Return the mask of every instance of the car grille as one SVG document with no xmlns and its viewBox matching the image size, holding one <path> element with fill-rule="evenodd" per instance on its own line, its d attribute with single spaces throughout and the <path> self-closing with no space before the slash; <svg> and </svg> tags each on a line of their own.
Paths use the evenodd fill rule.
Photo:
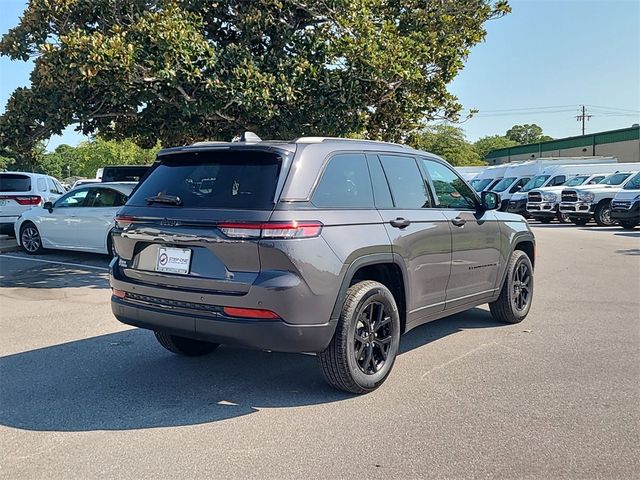
<svg viewBox="0 0 640 480">
<path fill-rule="evenodd" d="M 562 191 L 561 198 L 562 202 L 574 202 L 574 203 L 578 201 L 578 196 L 576 191 L 567 190 L 563 190 L 565 191 Z"/>
<path fill-rule="evenodd" d="M 612 204 L 612 208 L 617 209 L 630 209 L 632 205 L 631 206 L 631 201 L 613 201 Z"/>
<path fill-rule="evenodd" d="M 532 192 L 528 193 L 528 201 L 531 202 L 541 202 L 542 200 L 542 194 L 539 192 Z"/>
</svg>

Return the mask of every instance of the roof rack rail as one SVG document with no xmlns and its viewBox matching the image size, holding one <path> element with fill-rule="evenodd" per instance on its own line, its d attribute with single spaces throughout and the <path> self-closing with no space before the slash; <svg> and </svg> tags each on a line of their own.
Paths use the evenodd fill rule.
<svg viewBox="0 0 640 480">
<path fill-rule="evenodd" d="M 293 140 L 293 143 L 314 143 L 337 142 L 345 142 L 362 143 L 375 144 L 392 145 L 408 149 L 412 149 L 412 147 L 398 143 L 381 141 L 365 139 L 356 139 L 337 137 L 331 137 L 309 136 L 307 137 L 300 137 Z"/>
</svg>

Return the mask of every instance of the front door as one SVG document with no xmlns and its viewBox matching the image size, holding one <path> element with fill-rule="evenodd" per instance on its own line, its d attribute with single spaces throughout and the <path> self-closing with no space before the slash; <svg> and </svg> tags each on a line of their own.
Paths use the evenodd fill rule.
<svg viewBox="0 0 640 480">
<path fill-rule="evenodd" d="M 407 310 L 407 324 L 418 323 L 431 314 L 444 310 L 446 290 L 451 264 L 451 235 L 447 220 L 440 210 L 435 209 L 425 181 L 419 169 L 416 158 L 412 156 L 381 154 L 379 158 L 392 194 L 392 208 L 378 208 L 391 241 L 393 252 L 402 257 L 407 270 L 408 289 Z M 375 184 L 376 169 L 380 166 L 374 163 L 378 160 L 375 156 L 371 172 Z"/>
<path fill-rule="evenodd" d="M 44 247 L 48 246 L 60 248 L 72 247 L 77 244 L 77 236 L 78 216 L 83 208 L 88 192 L 88 188 L 72 191 L 61 197 L 54 205 L 52 212 L 43 211 L 40 220 L 40 232 Z"/>
<path fill-rule="evenodd" d="M 483 298 L 492 296 L 496 287 L 500 258 L 500 233 L 496 214 L 492 211 L 482 211 L 477 208 L 477 198 L 460 176 L 445 164 L 433 159 L 422 158 L 421 162 L 430 179 L 437 203 L 448 222 L 452 235 L 452 260 L 451 273 L 446 294 L 446 310 L 469 303 L 481 302 Z"/>
</svg>

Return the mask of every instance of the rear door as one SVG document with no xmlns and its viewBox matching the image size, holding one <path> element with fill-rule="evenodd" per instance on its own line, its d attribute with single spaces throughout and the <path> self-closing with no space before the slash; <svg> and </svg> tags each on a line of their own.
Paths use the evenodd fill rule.
<svg viewBox="0 0 640 480">
<path fill-rule="evenodd" d="M 433 208 L 434 202 L 419 168 L 415 157 L 395 154 L 380 154 L 376 160 L 381 164 L 392 194 L 393 207 L 379 209 L 392 244 L 393 252 L 401 256 L 406 266 L 409 284 L 407 304 L 408 324 L 419 323 L 421 319 L 444 309 L 446 289 L 451 267 L 451 234 L 446 217 L 438 210 Z M 372 172 L 375 176 L 375 164 Z"/>
<path fill-rule="evenodd" d="M 160 286 L 230 294 L 245 294 L 260 271 L 258 244 L 260 234 L 259 223 L 268 221 L 273 211 L 276 190 L 283 167 L 283 153 L 270 149 L 226 148 L 181 152 L 163 156 L 118 214 L 113 244 L 119 257 L 118 269 L 123 276 L 138 282 Z"/>
<path fill-rule="evenodd" d="M 83 208 L 78 209 L 77 220 L 77 234 L 74 241 L 78 247 L 102 252 L 106 250 L 106 243 L 107 235 L 113 225 L 115 215 L 120 208 L 126 203 L 127 197 L 120 192 L 111 188 L 93 187 L 89 189 Z"/>
<path fill-rule="evenodd" d="M 477 209 L 476 198 L 472 191 L 453 169 L 434 159 L 422 158 L 421 162 L 430 179 L 431 186 L 435 194 L 437 205 L 448 221 L 452 236 L 452 258 L 451 275 L 446 294 L 446 308 L 449 309 L 479 300 L 492 294 L 496 284 L 500 257 L 500 232 L 496 216 L 493 211 L 481 211 Z"/>
</svg>

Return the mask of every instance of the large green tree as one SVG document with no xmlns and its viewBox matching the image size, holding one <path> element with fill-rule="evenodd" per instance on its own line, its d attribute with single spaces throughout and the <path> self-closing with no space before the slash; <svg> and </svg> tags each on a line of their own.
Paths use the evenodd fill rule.
<svg viewBox="0 0 640 480">
<path fill-rule="evenodd" d="M 461 128 L 451 125 L 439 124 L 427 127 L 413 134 L 409 139 L 409 143 L 416 148 L 434 153 L 442 157 L 455 166 L 484 165 L 479 155 L 473 146 L 466 140 L 464 132 Z"/>
<path fill-rule="evenodd" d="M 495 149 L 505 148 L 517 145 L 517 142 L 505 136 L 499 135 L 492 135 L 479 138 L 473 145 L 481 159 L 484 159 L 486 157 L 487 153 Z"/>
<path fill-rule="evenodd" d="M 536 124 L 524 124 L 522 125 L 515 125 L 506 131 L 505 137 L 519 144 L 528 144 L 551 140 L 554 138 L 543 134 L 542 128 Z"/>
<path fill-rule="evenodd" d="M 425 120 L 437 118 L 456 120 L 462 107 L 446 86 L 458 74 L 471 47 L 485 38 L 485 22 L 509 12 L 507 0 L 224 0 L 30 0 L 19 24 L 1 38 L 0 53 L 16 60 L 36 59 L 30 87 L 15 90 L 0 121 L 0 142 L 20 150 L 75 123 L 84 134 L 98 134 L 109 139 L 133 138 L 139 145 L 178 144 L 206 138 L 228 139 L 242 130 L 252 130 L 264 137 L 292 137 L 305 134 L 354 135 L 399 141 Z"/>
</svg>

